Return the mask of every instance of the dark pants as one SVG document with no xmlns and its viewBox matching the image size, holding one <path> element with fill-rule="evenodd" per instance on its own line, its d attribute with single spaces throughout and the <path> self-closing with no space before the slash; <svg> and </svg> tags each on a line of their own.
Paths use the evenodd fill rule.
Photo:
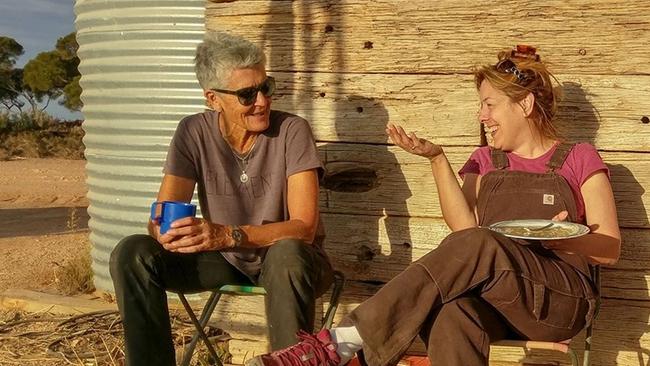
<svg viewBox="0 0 650 366">
<path fill-rule="evenodd" d="M 122 240 L 111 253 L 110 271 L 114 284 L 118 306 L 124 326 L 127 365 L 135 366 L 146 365 L 175 365 L 175 357 L 165 290 L 180 291 L 187 293 L 216 289 L 225 284 L 252 285 L 251 280 L 233 266 L 218 252 L 205 252 L 194 254 L 180 254 L 167 251 L 154 239 L 147 235 L 133 235 Z M 256 284 L 264 287 L 267 292 L 265 303 L 271 347 L 275 350 L 294 344 L 297 340 L 295 334 L 300 329 L 312 332 L 315 313 L 315 299 L 327 289 L 332 280 L 332 272 L 328 261 L 311 246 L 296 240 L 281 240 L 270 246 L 264 259 L 261 272 Z"/>
<path fill-rule="evenodd" d="M 559 341 L 569 339 L 579 332 L 592 318 L 596 295 L 589 279 L 539 245 L 527 245 L 519 243 L 486 229 L 468 229 L 450 234 L 440 246 L 415 262 L 352 312 L 346 322 L 351 322 L 357 327 L 364 342 L 363 353 L 368 365 L 395 365 L 418 334 L 424 338 L 432 365 L 461 366 L 488 365 L 489 344 L 513 333 L 522 338 L 544 341 Z"/>
</svg>

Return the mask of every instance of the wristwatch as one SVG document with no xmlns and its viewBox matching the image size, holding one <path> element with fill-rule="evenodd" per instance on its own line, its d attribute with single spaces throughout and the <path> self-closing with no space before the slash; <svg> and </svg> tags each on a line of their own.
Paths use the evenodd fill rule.
<svg viewBox="0 0 650 366">
<path fill-rule="evenodd" d="M 244 236 L 243 232 L 239 226 L 234 226 L 230 226 L 231 231 L 230 235 L 233 240 L 232 248 L 240 247 L 243 241 Z"/>
</svg>

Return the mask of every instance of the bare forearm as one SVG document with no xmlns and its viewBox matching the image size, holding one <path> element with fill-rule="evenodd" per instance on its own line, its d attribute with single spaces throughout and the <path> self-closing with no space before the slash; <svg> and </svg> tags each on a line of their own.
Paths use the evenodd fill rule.
<svg viewBox="0 0 650 366">
<path fill-rule="evenodd" d="M 242 244 L 243 247 L 266 247 L 280 240 L 287 239 L 298 239 L 310 244 L 314 241 L 316 228 L 306 224 L 301 220 L 290 220 L 288 221 L 259 225 L 245 225 L 240 227 L 244 234 L 244 241 Z"/>
<path fill-rule="evenodd" d="M 445 221 L 452 231 L 456 231 L 477 226 L 475 218 L 467 202 L 454 173 L 444 153 L 431 159 L 431 166 L 434 179 L 437 187 L 439 200 L 443 216 Z"/>
<path fill-rule="evenodd" d="M 614 264 L 618 261 L 620 254 L 620 247 L 621 241 L 617 238 L 602 234 L 595 233 L 591 233 L 584 236 L 576 238 L 552 241 L 549 246 L 550 248 L 571 253 L 581 254 L 588 258 L 592 264 L 605 264 L 610 265 Z"/>
</svg>

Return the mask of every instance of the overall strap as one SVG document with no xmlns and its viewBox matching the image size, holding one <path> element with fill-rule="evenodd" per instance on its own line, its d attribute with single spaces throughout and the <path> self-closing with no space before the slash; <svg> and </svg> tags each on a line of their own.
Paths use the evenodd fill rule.
<svg viewBox="0 0 650 366">
<path fill-rule="evenodd" d="M 509 165 L 508 159 L 506 153 L 501 150 L 492 148 L 490 149 L 491 153 L 492 165 L 493 165 L 495 169 L 500 170 L 507 168 Z"/>
<path fill-rule="evenodd" d="M 556 170 L 562 167 L 569 153 L 573 149 L 574 144 L 570 143 L 560 143 L 557 147 L 550 159 L 546 164 L 547 168 L 547 172 L 551 172 Z"/>
</svg>

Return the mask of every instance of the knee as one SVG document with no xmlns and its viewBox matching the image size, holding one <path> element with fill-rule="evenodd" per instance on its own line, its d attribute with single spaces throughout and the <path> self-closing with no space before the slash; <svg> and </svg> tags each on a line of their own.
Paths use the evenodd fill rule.
<svg viewBox="0 0 650 366">
<path fill-rule="evenodd" d="M 264 261 L 273 267 L 284 267 L 292 269 L 303 269 L 311 263 L 311 254 L 310 250 L 314 250 L 309 245 L 298 239 L 285 239 L 277 242 L 270 247 L 265 257 Z"/>
<path fill-rule="evenodd" d="M 473 252 L 477 253 L 483 250 L 495 250 L 501 248 L 501 244 L 497 237 L 498 234 L 489 229 L 483 228 L 470 228 L 463 230 L 453 232 L 446 237 L 441 243 L 439 247 L 449 250 L 468 252 Z"/>
<path fill-rule="evenodd" d="M 497 257 L 503 257 L 504 250 L 503 243 L 498 240 L 495 233 L 488 229 L 478 228 L 471 228 L 451 233 L 442 241 L 438 247 L 420 258 L 417 262 L 423 265 L 429 269 L 436 268 L 443 268 L 444 265 L 451 262 L 471 263 L 481 260 L 490 260 Z"/>
<path fill-rule="evenodd" d="M 270 247 L 265 256 L 263 266 L 263 277 L 270 281 L 274 278 L 281 280 L 302 278 L 312 272 L 313 262 L 313 248 L 301 241 L 296 239 L 285 239 L 277 242 Z"/>
<path fill-rule="evenodd" d="M 111 252 L 109 263 L 109 271 L 113 277 L 120 273 L 140 266 L 151 258 L 159 245 L 151 236 L 138 234 L 129 236 L 121 240 Z"/>
</svg>

